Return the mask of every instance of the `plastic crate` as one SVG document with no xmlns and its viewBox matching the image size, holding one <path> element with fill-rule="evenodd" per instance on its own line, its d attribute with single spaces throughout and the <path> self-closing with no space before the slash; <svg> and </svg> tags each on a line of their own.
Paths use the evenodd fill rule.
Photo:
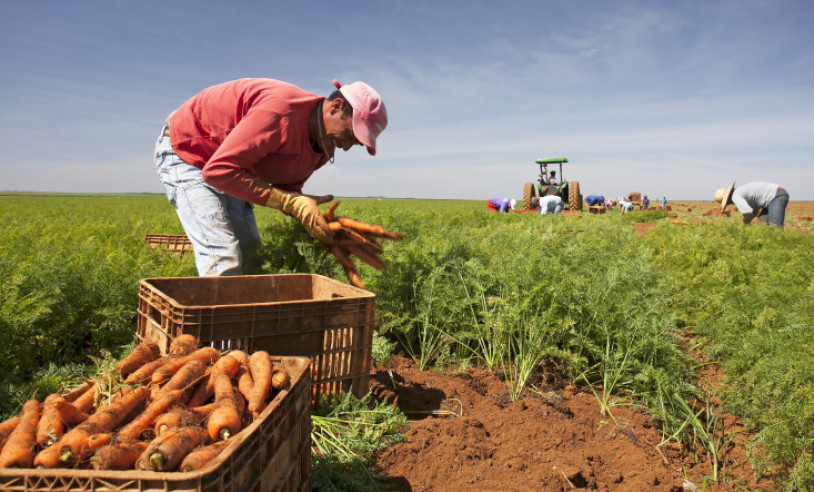
<svg viewBox="0 0 814 492">
<path fill-rule="evenodd" d="M 182 253 L 193 250 L 192 244 L 186 235 L 170 235 L 148 234 L 144 236 L 144 242 L 151 246 L 153 249 L 161 247 L 170 251 Z"/>
<path fill-rule="evenodd" d="M 215 459 L 204 468 L 193 472 L 107 471 L 69 469 L 22 469 L 0 468 L 0 491 L 52 492 L 152 491 L 177 492 L 264 492 L 268 491 L 297 492 L 311 491 L 310 408 L 310 388 L 309 360 L 304 357 L 273 357 L 291 373 L 291 387 L 277 394 L 260 416 L 248 427 L 235 436 L 235 440 Z"/>
<path fill-rule="evenodd" d="M 192 334 L 203 344 L 220 349 L 239 349 L 249 353 L 261 349 L 275 355 L 306 356 L 312 359 L 312 398 L 315 405 L 323 395 L 331 396 L 351 390 L 359 398 L 368 392 L 374 322 L 375 294 L 320 275 L 308 274 L 283 274 L 249 276 L 209 277 L 146 278 L 140 281 L 137 334 L 140 340 L 157 342 L 163 353 L 167 353 L 171 340 L 182 334 Z"/>
</svg>

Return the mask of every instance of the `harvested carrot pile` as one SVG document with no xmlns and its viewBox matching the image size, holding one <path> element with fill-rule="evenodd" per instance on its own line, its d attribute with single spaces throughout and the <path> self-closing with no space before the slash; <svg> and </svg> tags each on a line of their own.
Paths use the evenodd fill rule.
<svg viewBox="0 0 814 492">
<path fill-rule="evenodd" d="M 168 355 L 162 357 L 155 343 L 142 343 L 116 365 L 114 377 L 122 381 L 115 390 L 102 391 L 96 383 L 88 381 L 69 391 L 47 396 L 42 403 L 33 398 L 24 405 L 20 414 L 0 424 L 0 468 L 66 468 L 108 470 L 193 471 L 206 465 L 228 446 L 230 441 L 257 418 L 276 394 L 289 385 L 290 377 L 265 351 L 256 351 L 251 356 L 236 349 L 223 354 L 211 347 L 200 347 L 197 339 L 189 335 L 181 335 L 172 342 Z"/>
<path fill-rule="evenodd" d="M 329 226 L 335 233 L 334 241 L 330 246 L 331 252 L 343 268 L 350 283 L 358 288 L 364 288 L 355 265 L 350 257 L 356 257 L 361 261 L 379 270 L 385 269 L 386 265 L 380 256 L 383 251 L 383 247 L 380 239 L 400 240 L 404 238 L 400 234 L 386 230 L 378 225 L 369 224 L 345 217 L 335 215 L 336 209 L 340 202 L 334 200 L 323 215 Z"/>
</svg>

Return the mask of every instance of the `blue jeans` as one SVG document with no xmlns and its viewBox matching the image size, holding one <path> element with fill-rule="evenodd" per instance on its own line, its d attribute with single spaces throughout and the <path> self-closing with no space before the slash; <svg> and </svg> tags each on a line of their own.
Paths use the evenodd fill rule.
<svg viewBox="0 0 814 492">
<path fill-rule="evenodd" d="M 200 276 L 218 276 L 241 275 L 259 272 L 262 262 L 256 252 L 261 244 L 252 204 L 226 194 L 205 183 L 200 169 L 185 162 L 172 151 L 169 135 L 165 137 L 163 127 L 155 146 L 156 169 L 169 201 L 174 207 L 186 234 L 192 243 L 197 270 Z"/>
<path fill-rule="evenodd" d="M 767 208 L 763 210 L 757 219 L 759 222 L 766 223 L 781 229 L 784 228 L 784 223 L 785 211 L 789 200 L 789 196 L 786 190 L 781 187 L 779 187 L 774 199 L 770 202 Z"/>
</svg>

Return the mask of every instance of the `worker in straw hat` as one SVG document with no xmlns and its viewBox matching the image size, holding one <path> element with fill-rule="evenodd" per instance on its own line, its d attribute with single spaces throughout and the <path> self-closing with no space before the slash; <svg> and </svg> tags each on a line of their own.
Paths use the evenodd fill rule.
<svg viewBox="0 0 814 492">
<path fill-rule="evenodd" d="M 743 216 L 743 224 L 749 224 L 756 216 L 759 221 L 780 228 L 784 227 L 785 212 L 789 199 L 789 195 L 785 189 L 774 183 L 762 182 L 754 182 L 736 187 L 734 181 L 729 187 L 716 189 L 713 199 L 721 205 L 721 210 L 725 210 L 729 204 L 734 204 Z"/>
<path fill-rule="evenodd" d="M 304 184 L 315 171 L 334 159 L 337 148 L 346 151 L 357 145 L 364 146 L 370 155 L 375 155 L 377 138 L 387 125 L 386 109 L 380 95 L 363 81 L 342 85 L 334 79 L 335 89 L 328 98 L 315 95 L 289 83 L 265 78 L 246 78 L 210 86 L 186 101 L 166 119 L 155 146 L 156 168 L 161 182 L 193 246 L 198 272 L 201 276 L 237 275 L 257 272 L 262 263 L 256 252 L 260 242 L 253 209 L 257 205 L 277 209 L 299 221 L 311 236 L 324 243 L 329 243 L 333 235 L 317 206 L 333 200 L 333 195 L 315 196 L 302 194 Z"/>
</svg>

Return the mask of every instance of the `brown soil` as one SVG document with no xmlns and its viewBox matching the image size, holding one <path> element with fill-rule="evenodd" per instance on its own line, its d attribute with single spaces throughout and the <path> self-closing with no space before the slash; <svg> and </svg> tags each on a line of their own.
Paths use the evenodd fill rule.
<svg viewBox="0 0 814 492">
<path fill-rule="evenodd" d="M 618 424 L 610 416 L 602 414 L 591 389 L 570 387 L 554 370 L 539 382 L 540 393 L 527 392 L 517 401 L 511 402 L 504 380 L 486 369 L 470 369 L 457 373 L 418 370 L 411 360 L 395 356 L 388 365 L 375 367 L 372 372 L 371 388 L 376 396 L 397 404 L 411 419 L 403 442 L 381 452 L 377 462 L 393 491 L 555 491 L 578 490 L 619 491 L 672 491 L 693 490 L 683 480 L 684 476 L 701 491 L 705 476 L 711 476 L 711 468 L 703 455 L 697 460 L 673 446 L 655 447 L 662 440 L 659 428 L 645 415 L 627 406 L 614 406 L 611 411 Z M 771 482 L 757 483 L 748 467 L 742 441 L 726 450 L 728 483 L 706 485 L 706 491 L 750 490 L 771 490 Z M 730 428 L 736 428 L 738 422 L 731 418 Z"/>
</svg>

